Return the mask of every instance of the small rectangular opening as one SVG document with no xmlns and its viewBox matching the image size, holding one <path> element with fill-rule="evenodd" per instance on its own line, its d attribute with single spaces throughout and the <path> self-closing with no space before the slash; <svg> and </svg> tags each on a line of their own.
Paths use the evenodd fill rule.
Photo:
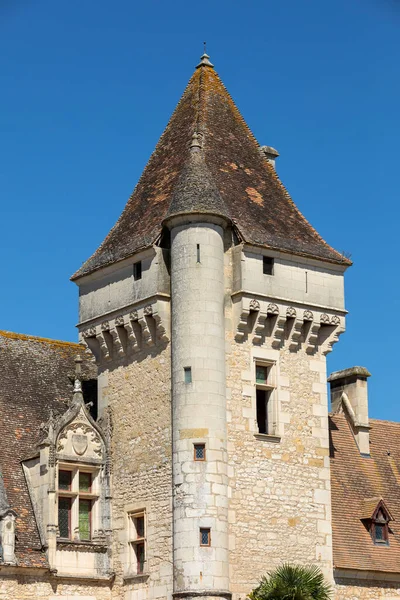
<svg viewBox="0 0 400 600">
<path fill-rule="evenodd" d="M 210 528 L 200 528 L 200 546 L 211 546 L 211 532 Z"/>
<path fill-rule="evenodd" d="M 142 263 L 143 262 L 139 261 L 133 264 L 133 272 L 134 280 L 140 280 L 142 277 Z"/>
<path fill-rule="evenodd" d="M 259 433 L 264 434 L 270 433 L 269 428 L 268 409 L 268 405 L 270 398 L 271 394 L 270 390 L 257 389 L 256 392 L 257 414 L 257 419 L 258 429 Z"/>
<path fill-rule="evenodd" d="M 205 461 L 206 459 L 206 450 L 205 445 L 204 443 L 200 443 L 198 444 L 194 444 L 194 460 L 197 461 Z"/>
<path fill-rule="evenodd" d="M 202 262 L 200 260 L 200 244 L 197 244 L 197 263 L 198 263 Z"/>
<path fill-rule="evenodd" d="M 274 259 L 271 257 L 263 256 L 263 274 L 272 275 L 273 275 L 274 265 Z"/>
<path fill-rule="evenodd" d="M 192 383 L 192 372 L 191 367 L 184 367 L 184 378 L 185 384 L 189 384 Z"/>
</svg>

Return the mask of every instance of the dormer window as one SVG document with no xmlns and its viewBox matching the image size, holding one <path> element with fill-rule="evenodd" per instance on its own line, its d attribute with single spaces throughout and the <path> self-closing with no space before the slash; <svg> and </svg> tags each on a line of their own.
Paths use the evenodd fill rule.
<svg viewBox="0 0 400 600">
<path fill-rule="evenodd" d="M 389 535 L 388 518 L 383 509 L 379 509 L 379 510 L 376 516 L 372 521 L 371 526 L 371 535 L 373 540 L 375 544 L 382 545 L 389 545 Z"/>
<path fill-rule="evenodd" d="M 374 544 L 378 545 L 389 546 L 389 535 L 390 531 L 389 526 L 389 522 L 393 520 L 388 508 L 383 499 L 374 497 L 376 498 L 365 499 L 363 503 L 363 515 L 361 520 L 363 521 L 370 534 Z"/>
</svg>

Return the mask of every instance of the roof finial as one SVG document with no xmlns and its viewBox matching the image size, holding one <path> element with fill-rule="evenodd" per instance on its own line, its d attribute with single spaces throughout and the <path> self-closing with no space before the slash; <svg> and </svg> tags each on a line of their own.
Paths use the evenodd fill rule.
<svg viewBox="0 0 400 600">
<path fill-rule="evenodd" d="M 198 68 L 202 66 L 208 66 L 212 68 L 213 68 L 214 65 L 210 62 L 209 58 L 210 58 L 208 54 L 206 52 L 206 41 L 203 42 L 204 48 L 204 52 L 202 56 L 201 57 L 200 63 L 195 67 Z"/>
<path fill-rule="evenodd" d="M 75 374 L 74 389 L 74 393 L 78 392 L 82 392 L 81 379 L 81 365 L 83 361 L 79 354 L 77 355 L 74 360 L 75 364 Z"/>
</svg>

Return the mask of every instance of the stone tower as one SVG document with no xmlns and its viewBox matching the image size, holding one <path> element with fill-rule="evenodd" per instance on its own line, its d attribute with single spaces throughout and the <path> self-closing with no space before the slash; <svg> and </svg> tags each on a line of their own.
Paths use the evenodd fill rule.
<svg viewBox="0 0 400 600">
<path fill-rule="evenodd" d="M 296 207 L 275 172 L 276 149 L 259 146 L 219 78 L 207 55 L 203 56 L 121 216 L 98 250 L 73 277 L 80 289 L 80 334 L 94 354 L 99 366 L 99 418 L 109 417 L 112 429 L 112 489 L 113 567 L 116 574 L 116 589 L 128 599 L 159 598 L 244 598 L 264 573 L 283 561 L 318 562 L 329 578 L 332 573 L 328 415 L 325 357 L 344 328 L 343 273 L 350 262 L 324 242 Z"/>
</svg>

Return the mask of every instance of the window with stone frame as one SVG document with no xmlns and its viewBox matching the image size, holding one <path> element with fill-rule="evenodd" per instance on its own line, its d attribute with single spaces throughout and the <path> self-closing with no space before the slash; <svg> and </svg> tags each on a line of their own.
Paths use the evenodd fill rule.
<svg viewBox="0 0 400 600">
<path fill-rule="evenodd" d="M 99 497 L 98 483 L 97 478 L 99 470 L 73 466 L 69 465 L 59 465 L 58 472 L 57 498 L 58 506 L 58 533 L 60 539 L 79 541 L 91 541 L 96 522 L 95 511 Z"/>
<path fill-rule="evenodd" d="M 128 537 L 130 570 L 131 574 L 140 575 L 146 572 L 146 558 L 147 554 L 146 539 L 146 512 L 145 509 L 128 513 Z"/>
<path fill-rule="evenodd" d="M 277 400 L 276 393 L 276 363 L 268 361 L 261 361 L 257 360 L 255 363 L 255 376 L 256 398 L 256 416 L 258 431 L 259 434 L 275 435 L 277 431 L 277 411 L 276 404 Z"/>
</svg>

